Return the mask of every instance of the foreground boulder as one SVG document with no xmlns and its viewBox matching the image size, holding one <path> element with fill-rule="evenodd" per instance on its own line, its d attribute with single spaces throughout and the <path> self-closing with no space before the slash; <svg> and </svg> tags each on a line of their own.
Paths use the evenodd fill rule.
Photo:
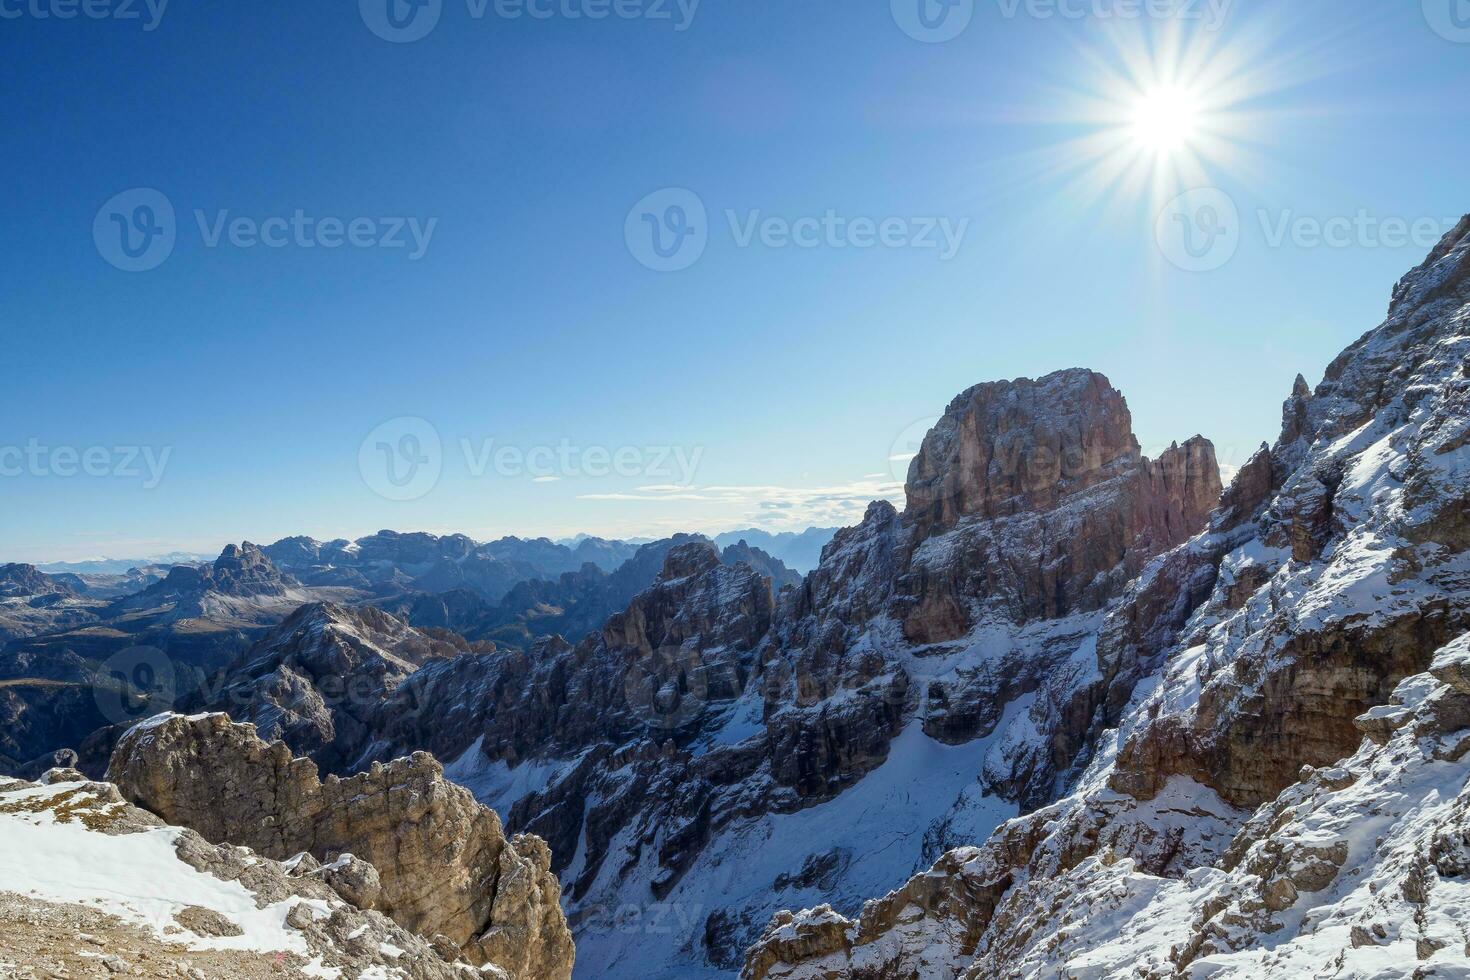
<svg viewBox="0 0 1470 980">
<path fill-rule="evenodd" d="M 209 843 L 197 832 L 169 825 L 153 814 L 127 803 L 113 784 L 89 781 L 76 769 L 52 769 L 38 783 L 0 778 L 0 978 L 135 976 L 256 980 L 314 977 L 397 977 L 406 980 L 450 980 L 497 975 L 460 960 L 451 948 L 416 935 L 379 912 L 361 907 L 323 875 L 306 873 L 299 862 L 276 862 L 239 846 Z"/>
<path fill-rule="evenodd" d="M 193 829 L 210 841 L 243 845 L 279 861 L 305 853 L 339 877 L 345 889 L 420 936 L 444 938 L 474 963 L 495 965 L 517 980 L 564 980 L 570 976 L 574 953 L 545 842 L 527 834 L 506 840 L 497 814 L 478 804 L 469 792 L 445 780 L 439 763 L 423 752 L 346 779 L 320 777 L 313 761 L 294 757 L 285 744 L 261 742 L 253 725 L 232 723 L 224 714 L 194 716 L 161 715 L 134 728 L 120 741 L 107 773 L 128 800 L 173 823 Z"/>
</svg>

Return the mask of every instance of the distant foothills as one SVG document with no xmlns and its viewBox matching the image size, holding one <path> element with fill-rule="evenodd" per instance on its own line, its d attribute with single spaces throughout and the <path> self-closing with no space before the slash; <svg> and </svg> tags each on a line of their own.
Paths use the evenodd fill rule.
<svg viewBox="0 0 1470 980">
<path fill-rule="evenodd" d="M 794 571 L 805 574 L 818 564 L 822 549 L 839 529 L 834 527 L 810 527 L 800 531 L 774 532 L 751 528 L 730 531 L 706 537 L 718 547 L 725 548 L 742 540 L 778 559 Z M 211 563 L 218 554 L 214 552 L 178 551 L 132 558 L 99 557 L 86 560 L 38 562 L 34 566 L 41 572 L 54 575 L 123 575 L 134 569 L 191 564 Z M 493 546 L 523 541 L 539 544 L 548 541 L 563 548 L 574 550 L 586 540 L 616 546 L 635 546 L 656 542 L 658 538 L 643 536 L 609 539 L 587 534 L 579 534 L 571 537 L 522 539 L 512 536 L 488 543 Z M 329 544 L 351 544 L 347 539 L 337 539 Z"/>
<path fill-rule="evenodd" d="M 60 746 L 80 747 L 84 765 L 104 762 L 120 723 L 137 719 L 137 710 L 196 701 L 212 676 L 233 665 L 267 634 L 306 606 L 340 617 L 350 610 L 382 610 L 407 629 L 466 650 L 529 651 L 538 643 L 560 637 L 575 642 L 596 631 L 660 578 L 673 551 L 691 547 L 706 551 L 711 562 L 764 578 L 773 594 L 801 585 L 804 573 L 814 567 L 837 529 L 815 527 L 798 533 L 746 530 L 710 537 L 686 533 L 643 543 L 584 536 L 566 541 L 509 537 L 482 543 L 462 534 L 382 531 L 352 541 L 293 536 L 267 545 L 229 544 L 214 558 L 180 552 L 148 559 L 45 564 L 0 563 L 0 716 L 12 722 L 0 732 L 0 773 L 28 772 Z M 162 671 L 165 685 L 140 701 L 124 689 L 110 705 L 106 678 L 144 674 L 155 689 Z"/>
</svg>

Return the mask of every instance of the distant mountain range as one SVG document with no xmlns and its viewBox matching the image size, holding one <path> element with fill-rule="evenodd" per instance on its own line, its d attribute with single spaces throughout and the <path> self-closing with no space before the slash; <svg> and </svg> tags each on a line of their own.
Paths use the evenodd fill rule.
<svg viewBox="0 0 1470 980">
<path fill-rule="evenodd" d="M 792 569 L 804 575 L 819 564 L 823 548 L 831 541 L 839 529 L 834 527 L 824 528 L 813 527 L 799 532 L 782 532 L 774 533 L 752 528 L 728 532 L 717 535 L 711 540 L 722 549 L 744 540 L 751 547 L 758 548 Z"/>
<path fill-rule="evenodd" d="M 467 542 L 495 558 L 524 560 L 537 566 L 539 572 L 552 576 L 577 569 L 588 560 L 609 572 L 635 553 L 639 546 L 660 540 L 647 537 L 608 539 L 581 534 L 555 541 L 545 538 L 526 539 L 510 536 L 481 545 L 464 535 L 447 535 L 447 539 Z M 803 575 L 818 564 L 821 550 L 839 529 L 814 527 L 798 532 L 771 532 L 753 528 L 716 534 L 711 540 L 722 549 L 743 540 Z M 36 570 L 51 575 L 124 575 L 134 569 L 190 564 L 197 565 L 213 562 L 216 553 L 174 551 L 162 554 L 132 558 L 101 557 L 77 561 L 35 562 Z M 304 544 L 314 555 L 350 552 L 360 542 L 393 537 L 409 539 L 409 544 L 439 539 L 432 534 L 382 531 L 355 541 L 343 539 L 321 542 L 306 536 L 286 538 L 266 548 L 286 550 L 291 542 Z"/>
<path fill-rule="evenodd" d="M 9 722 L 0 733 L 0 771 L 16 771 L 60 745 L 80 747 L 85 758 L 109 750 L 118 719 L 91 694 L 122 666 L 132 672 L 140 655 L 153 673 L 166 663 L 167 683 L 160 693 L 120 699 L 142 711 L 192 696 L 284 619 L 304 605 L 324 602 L 386 610 L 417 629 L 454 631 L 472 642 L 491 641 L 509 650 L 528 650 L 540 640 L 561 636 L 573 642 L 598 629 L 656 580 L 672 547 L 708 538 L 684 534 L 642 545 L 585 536 L 572 544 L 510 537 L 480 544 L 467 536 L 383 531 L 351 541 L 290 537 L 262 547 L 249 542 L 228 545 L 212 562 L 182 552 L 162 557 L 191 560 L 129 567 L 125 572 L 76 571 L 80 568 L 117 568 L 125 562 L 52 563 L 53 574 L 29 564 L 0 564 L 0 716 Z M 775 592 L 800 583 L 801 576 L 765 552 L 738 541 L 718 552 L 720 562 L 750 566 Z M 89 749 L 86 737 L 101 732 Z"/>
<path fill-rule="evenodd" d="M 87 575 L 123 575 L 135 568 L 151 566 L 170 566 L 184 564 L 199 564 L 212 561 L 214 556 L 210 554 L 176 551 L 165 554 L 142 558 L 113 559 L 104 557 L 82 561 L 37 563 L 35 567 L 41 572 L 56 575 L 64 574 Z"/>
</svg>

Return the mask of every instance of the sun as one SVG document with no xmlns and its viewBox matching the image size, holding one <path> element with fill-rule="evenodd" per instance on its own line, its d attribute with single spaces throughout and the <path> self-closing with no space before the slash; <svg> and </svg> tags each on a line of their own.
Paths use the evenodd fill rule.
<svg viewBox="0 0 1470 980">
<path fill-rule="evenodd" d="M 1130 136 L 1138 148 L 1159 155 L 1168 155 L 1180 150 L 1190 148 L 1193 140 L 1199 133 L 1201 114 L 1200 102 L 1182 87 L 1162 86 L 1140 94 L 1129 113 Z"/>
<path fill-rule="evenodd" d="M 993 160 L 974 194 L 983 200 L 1007 207 L 1017 192 L 1046 188 L 1047 205 L 1072 213 L 1095 210 L 1111 224 L 1143 220 L 1150 234 L 1165 205 L 1192 189 L 1223 188 L 1243 194 L 1271 189 L 1283 171 L 1275 149 L 1298 132 L 1300 120 L 1338 111 L 1339 103 L 1313 104 L 1310 92 L 1344 71 L 1338 33 L 1320 38 L 1315 13 L 1287 4 L 1268 17 L 1251 18 L 1218 31 L 1185 18 L 1107 23 L 1071 38 L 1064 56 L 1038 65 L 1034 86 L 1014 104 L 997 109 L 954 108 L 982 122 L 1029 127 L 1035 138 L 1018 138 L 1016 151 Z"/>
</svg>

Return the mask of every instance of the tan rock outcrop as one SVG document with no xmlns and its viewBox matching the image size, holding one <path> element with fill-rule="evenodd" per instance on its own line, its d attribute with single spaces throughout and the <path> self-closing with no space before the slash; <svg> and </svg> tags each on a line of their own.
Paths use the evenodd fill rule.
<svg viewBox="0 0 1470 980">
<path fill-rule="evenodd" d="M 28 844 L 23 858 L 6 860 L 0 878 L 0 978 L 95 977 L 115 975 L 250 980 L 292 976 L 399 977 L 408 980 L 456 980 L 474 968 L 387 917 L 358 903 L 325 875 L 301 860 L 278 862 L 236 844 L 213 844 L 191 829 L 167 826 L 157 815 L 127 803 L 114 784 L 87 781 L 80 773 L 56 768 L 40 783 L 0 779 L 0 840 L 22 835 Z M 103 876 L 57 877 L 53 869 L 76 859 L 78 850 L 87 852 Z M 151 920 L 136 911 L 162 899 L 175 908 Z"/>
<path fill-rule="evenodd" d="M 158 717 L 133 728 L 119 743 L 107 774 L 129 800 L 172 823 L 192 828 L 208 840 L 246 846 L 280 861 L 305 851 L 328 866 L 346 869 L 352 855 L 376 869 L 376 889 L 361 875 L 363 892 L 373 892 L 376 906 L 404 927 L 430 939 L 440 934 L 461 948 L 474 963 L 493 963 L 520 980 L 569 978 L 574 954 L 545 843 L 534 837 L 505 838 L 498 815 L 477 803 L 468 791 L 444 780 L 442 766 L 427 753 L 418 753 L 349 778 L 320 777 L 313 761 L 294 757 L 284 744 L 260 741 L 253 725 L 235 724 L 222 714 Z"/>
</svg>

